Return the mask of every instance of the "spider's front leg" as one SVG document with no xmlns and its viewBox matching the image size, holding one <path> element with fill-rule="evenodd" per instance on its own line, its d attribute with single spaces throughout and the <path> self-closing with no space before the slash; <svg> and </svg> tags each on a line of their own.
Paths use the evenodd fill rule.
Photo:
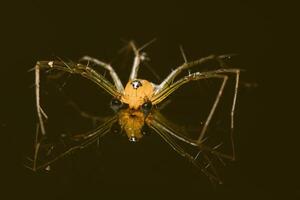
<svg viewBox="0 0 300 200">
<path fill-rule="evenodd" d="M 199 65 L 201 65 L 208 62 L 212 60 L 216 60 L 217 61 L 222 65 L 223 65 L 222 59 L 233 56 L 231 54 L 227 55 L 222 55 L 218 56 L 214 55 L 210 55 L 206 57 L 204 57 L 194 61 L 188 62 L 184 53 L 182 47 L 180 48 L 185 62 L 170 73 L 161 83 L 161 84 L 156 87 L 155 95 L 156 94 L 157 94 L 164 90 L 165 89 L 170 85 L 172 84 L 174 80 L 181 72 L 185 70 L 193 67 Z"/>
<path fill-rule="evenodd" d="M 116 98 L 116 97 L 120 96 L 120 93 L 115 86 L 114 86 L 100 74 L 96 72 L 96 71 L 85 65 L 73 63 L 72 62 L 68 63 L 65 62 L 61 60 L 59 61 L 38 61 L 35 66 L 35 84 L 36 102 L 36 106 L 38 118 L 42 135 L 46 134 L 44 122 L 44 118 L 48 119 L 47 118 L 47 116 L 43 110 L 41 106 L 40 99 L 40 70 L 42 69 L 46 69 L 62 71 L 72 74 L 77 74 L 95 83 L 101 88 L 103 89 L 111 95 Z"/>
<path fill-rule="evenodd" d="M 64 141 L 56 144 L 48 144 L 44 122 L 47 117 L 41 106 L 40 91 L 40 72 L 42 69 L 62 71 L 71 74 L 77 74 L 95 83 L 109 94 L 116 98 L 120 95 L 119 91 L 107 80 L 100 74 L 99 75 L 96 71 L 85 65 L 68 62 L 61 61 L 38 61 L 35 66 L 35 82 L 36 104 L 37 114 L 39 123 L 37 127 L 33 158 L 30 160 L 31 164 L 26 166 L 36 171 L 41 168 L 46 168 L 52 163 L 70 153 L 83 148 L 96 141 L 105 134 L 110 132 L 110 128 L 112 124 L 116 121 L 116 116 L 112 117 L 114 118 L 107 119 L 98 127 L 94 131 L 82 134 L 76 134 L 69 139 L 77 144 L 69 146 L 65 146 Z M 38 133 L 41 132 L 41 135 Z"/>
<path fill-rule="evenodd" d="M 129 79 L 129 80 L 133 80 L 137 79 L 138 73 L 139 68 L 141 61 L 148 59 L 147 58 L 144 53 L 140 52 L 144 49 L 156 40 L 157 39 L 154 39 L 150 41 L 142 46 L 143 47 L 137 48 L 134 42 L 132 41 L 129 43 L 135 55 L 133 64 Z"/>
<path fill-rule="evenodd" d="M 104 62 L 92 57 L 88 56 L 85 56 L 80 59 L 80 60 L 89 62 L 93 63 L 98 66 L 100 66 L 109 71 L 110 74 L 112 79 L 114 82 L 114 84 L 119 92 L 122 93 L 124 92 L 124 87 L 120 79 L 114 69 L 110 64 Z"/>
</svg>

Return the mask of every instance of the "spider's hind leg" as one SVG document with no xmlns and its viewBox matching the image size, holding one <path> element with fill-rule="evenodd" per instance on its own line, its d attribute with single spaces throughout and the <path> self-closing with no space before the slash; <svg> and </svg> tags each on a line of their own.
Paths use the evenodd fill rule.
<svg viewBox="0 0 300 200">
<path fill-rule="evenodd" d="M 235 69 L 225 68 L 227 69 L 222 69 L 211 71 L 201 73 L 197 72 L 190 74 L 182 78 L 160 92 L 153 97 L 152 101 L 155 105 L 161 102 L 168 96 L 173 92 L 183 85 L 191 81 L 197 81 L 201 79 L 209 79 L 213 78 L 222 79 L 222 83 L 208 115 L 203 126 L 199 136 L 196 140 L 187 139 L 177 135 L 179 139 L 190 144 L 194 146 L 199 146 L 200 149 L 205 137 L 206 133 L 212 118 L 219 103 L 221 98 L 229 76 L 226 74 L 235 74 L 235 82 L 234 91 L 231 109 L 230 114 L 230 137 L 231 141 L 232 155 L 228 155 L 222 154 L 222 157 L 228 159 L 235 160 L 235 150 L 233 133 L 234 127 L 234 121 L 236 101 L 239 83 L 239 79 L 240 71 L 239 69 Z M 216 153 L 216 151 L 213 152 Z"/>
<path fill-rule="evenodd" d="M 199 150 L 197 154 L 194 156 L 189 153 L 185 150 L 176 142 L 174 138 L 173 138 L 167 133 L 163 131 L 159 128 L 154 126 L 151 126 L 170 146 L 179 154 L 190 162 L 197 168 L 205 175 L 206 175 L 213 184 L 218 183 L 218 184 L 222 184 L 222 182 L 210 158 L 210 157 L 206 154 L 210 152 L 205 152 L 201 150 Z M 200 153 L 202 159 L 199 158 L 200 156 L 199 157 Z"/>
</svg>

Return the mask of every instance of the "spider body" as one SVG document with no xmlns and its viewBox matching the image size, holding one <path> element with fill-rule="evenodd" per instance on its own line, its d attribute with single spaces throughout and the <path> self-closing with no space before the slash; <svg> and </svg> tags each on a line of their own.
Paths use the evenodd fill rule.
<svg viewBox="0 0 300 200">
<path fill-rule="evenodd" d="M 136 80 L 129 81 L 126 86 L 120 100 L 124 103 L 127 104 L 128 104 L 129 108 L 137 110 L 138 109 L 145 103 L 151 100 L 153 96 L 155 91 L 155 87 L 154 84 L 146 80 L 138 79 L 134 79 Z"/>
<path fill-rule="evenodd" d="M 154 94 L 155 90 L 155 85 L 147 80 L 139 79 L 134 79 L 136 80 L 129 81 L 126 85 L 123 93 L 120 99 L 121 103 L 128 105 L 125 109 L 116 110 L 119 115 L 119 124 L 126 134 L 131 142 L 136 142 L 140 140 L 143 136 L 142 131 L 141 133 L 142 128 L 151 118 L 149 115 L 151 111 L 152 107 L 151 100 Z"/>
<path fill-rule="evenodd" d="M 235 151 L 233 139 L 234 119 L 234 114 L 239 83 L 240 70 L 235 68 L 224 68 L 221 66 L 215 70 L 190 73 L 176 80 L 177 75 L 194 66 L 202 64 L 215 59 L 221 63 L 223 59 L 231 56 L 225 55 L 218 56 L 212 55 L 194 61 L 188 62 L 182 50 L 184 63 L 176 68 L 158 85 L 146 80 L 138 78 L 138 72 L 141 61 L 145 60 L 145 55 L 141 50 L 146 47 L 149 43 L 140 48 L 138 50 L 132 41 L 130 44 L 134 52 L 135 56 L 130 76 L 125 88 L 111 65 L 88 56 L 83 57 L 82 60 L 87 61 L 87 64 L 69 62 L 59 61 L 38 61 L 35 68 L 35 79 L 36 105 L 39 124 L 38 128 L 44 137 L 46 134 L 44 121 L 47 117 L 40 104 L 40 69 L 60 70 L 72 74 L 77 74 L 93 82 L 112 96 L 111 107 L 115 112 L 115 115 L 109 118 L 98 126 L 95 130 L 84 134 L 80 137 L 82 141 L 78 144 L 70 147 L 55 157 L 47 157 L 48 153 L 45 156 L 45 162 L 38 164 L 40 148 L 45 148 L 45 153 L 49 151 L 49 145 L 42 145 L 43 138 L 35 142 L 35 152 L 33 160 L 33 170 L 44 168 L 59 158 L 72 152 L 77 149 L 81 149 L 96 141 L 111 131 L 112 124 L 117 122 L 125 133 L 130 141 L 135 142 L 139 141 L 143 136 L 143 129 L 145 125 L 149 127 L 162 137 L 176 152 L 187 159 L 197 167 L 212 180 L 220 182 L 215 172 L 208 155 L 212 155 L 217 156 L 219 160 L 226 159 L 235 160 Z M 172 93 L 183 85 L 193 81 L 198 81 L 205 79 L 218 79 L 222 81 L 218 92 L 197 139 L 192 139 L 183 134 L 180 128 L 173 128 L 177 125 L 170 122 L 159 113 L 159 109 L 153 109 L 153 105 L 156 105 L 162 102 Z M 232 103 L 230 115 L 230 136 L 231 140 L 232 154 L 225 154 L 217 150 L 220 145 L 212 147 L 206 146 L 205 141 L 205 134 L 221 98 L 228 79 L 233 74 L 235 78 L 235 83 Z M 113 83 L 109 81 L 95 70 L 87 65 L 93 63 L 98 66 L 102 67 L 110 73 Z M 197 148 L 198 152 L 196 155 L 189 154 L 175 139 L 182 141 Z M 204 159 L 206 163 L 204 168 L 197 160 L 200 154 L 204 154 Z M 36 139 L 40 138 L 37 131 Z M 212 171 L 208 170 L 212 167 Z"/>
</svg>

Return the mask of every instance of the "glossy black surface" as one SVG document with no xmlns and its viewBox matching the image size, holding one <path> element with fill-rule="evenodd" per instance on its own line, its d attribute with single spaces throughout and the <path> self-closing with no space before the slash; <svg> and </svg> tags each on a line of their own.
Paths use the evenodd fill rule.
<svg viewBox="0 0 300 200">
<path fill-rule="evenodd" d="M 164 2 L 144 1 L 106 3 L 108 2 L 72 1 L 22 1 L 8 3 L 1 14 L 1 37 L 3 41 L 1 45 L 1 119 L 0 123 L 3 146 L 1 164 L 3 168 L 1 178 L 2 190 L 14 199 L 62 199 L 67 199 L 150 198 L 161 199 L 165 198 L 182 199 L 267 199 L 299 197 L 299 191 L 297 159 L 299 131 L 293 128 L 297 119 L 292 116 L 294 98 L 289 98 L 287 93 L 296 93 L 298 86 L 295 67 L 300 63 L 290 63 L 294 49 L 288 46 L 294 43 L 293 37 L 297 34 L 288 27 L 296 26 L 295 8 L 287 3 L 227 1 L 212 2 L 208 1 L 190 2 L 186 1 L 180 2 L 168 1 Z M 237 161 L 228 163 L 221 171 L 224 178 L 224 184 L 214 188 L 205 176 L 199 174 L 192 165 L 177 154 L 156 134 L 147 134 L 140 142 L 132 143 L 125 137 L 120 136 L 119 131 L 106 137 L 101 143 L 100 150 L 95 147 L 74 154 L 55 166 L 50 172 L 33 173 L 22 166 L 24 158 L 29 150 L 33 141 L 37 119 L 34 105 L 34 73 L 26 71 L 32 68 L 37 60 L 50 60 L 58 56 L 64 59 L 76 60 L 85 55 L 93 56 L 108 62 L 119 63 L 116 70 L 121 76 L 124 84 L 127 80 L 133 59 L 132 54 L 125 50 L 118 54 L 119 50 L 126 46 L 124 42 L 134 39 L 140 46 L 154 38 L 158 38 L 156 42 L 145 50 L 151 59 L 150 65 L 162 79 L 175 67 L 183 62 L 178 45 L 183 45 L 189 61 L 210 54 L 238 53 L 230 62 L 234 67 L 245 69 L 241 76 L 242 85 L 239 94 L 236 119 L 236 141 Z M 166 106 L 165 112 L 172 120 L 182 122 L 197 119 L 198 115 L 193 115 L 190 111 L 208 102 L 207 89 L 214 89 L 215 85 L 210 83 L 199 93 L 192 87 L 188 94 L 180 93 L 172 101 L 182 100 L 181 106 Z M 111 112 L 101 109 L 110 107 L 110 97 L 102 98 L 101 90 L 75 77 L 74 85 L 65 84 L 74 101 L 82 101 L 88 110 L 107 115 Z M 57 124 L 48 131 L 67 133 L 89 129 L 91 125 L 74 114 L 72 119 L 68 116 L 57 115 L 48 123 Z M 48 109 L 50 115 L 65 109 L 72 113 L 66 104 L 56 98 L 49 98 L 42 103 L 52 103 Z M 145 67 L 141 71 L 141 77 L 158 82 Z M 283 61 L 284 54 L 289 54 L 288 58 Z M 191 102 L 197 97 L 202 100 Z M 185 109 L 186 104 L 194 107 Z M 221 111 L 219 118 L 224 116 Z"/>
</svg>

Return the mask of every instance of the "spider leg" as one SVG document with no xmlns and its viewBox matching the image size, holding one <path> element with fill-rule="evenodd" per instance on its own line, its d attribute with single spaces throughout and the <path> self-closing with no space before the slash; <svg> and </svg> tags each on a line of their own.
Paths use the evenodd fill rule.
<svg viewBox="0 0 300 200">
<path fill-rule="evenodd" d="M 116 88 L 108 81 L 101 75 L 96 72 L 96 71 L 92 69 L 87 66 L 81 64 L 67 63 L 61 60 L 59 61 L 39 61 L 36 63 L 35 70 L 35 84 L 36 102 L 36 106 L 38 118 L 42 135 L 46 134 L 44 122 L 44 118 L 48 119 L 46 114 L 43 110 L 41 106 L 40 99 L 40 71 L 41 69 L 45 69 L 58 70 L 70 73 L 71 74 L 78 74 L 92 81 L 102 88 L 110 94 L 115 97 L 118 97 L 120 94 Z"/>
<path fill-rule="evenodd" d="M 92 57 L 88 56 L 84 56 L 79 60 L 87 61 L 93 63 L 98 66 L 100 66 L 109 71 L 110 74 L 115 86 L 120 93 L 123 93 L 124 91 L 124 87 L 122 83 L 117 74 L 113 68 L 110 64 L 104 62 Z"/>
<path fill-rule="evenodd" d="M 184 70 L 188 69 L 195 66 L 200 65 L 212 60 L 216 60 L 219 62 L 221 61 L 219 60 L 232 56 L 230 55 L 219 55 L 221 56 L 210 55 L 206 57 L 201 58 L 197 60 L 189 62 L 187 62 L 186 56 L 184 52 L 182 47 L 180 47 L 181 52 L 184 59 L 184 63 L 171 72 L 161 83 L 161 84 L 156 87 L 155 95 L 159 93 L 171 84 L 176 77 L 178 75 Z"/>
<path fill-rule="evenodd" d="M 184 62 L 184 63 L 188 63 L 188 61 L 186 55 L 184 51 L 183 46 L 180 45 L 180 49 Z"/>
<path fill-rule="evenodd" d="M 93 125 L 97 124 L 95 123 L 98 122 L 104 122 L 106 119 L 106 117 L 100 117 L 96 115 L 92 114 L 82 110 L 76 103 L 70 100 L 69 99 L 69 103 L 68 104 L 74 108 L 79 114 L 81 117 L 89 119 L 93 122 Z"/>
<path fill-rule="evenodd" d="M 46 133 L 44 124 L 43 117 L 42 113 L 44 113 L 41 107 L 40 102 L 40 69 L 38 65 L 36 65 L 35 70 L 35 87 L 36 99 L 35 97 L 36 103 L 36 108 L 39 122 L 42 135 L 45 135 Z M 46 116 L 45 114 L 44 116 Z"/>
<path fill-rule="evenodd" d="M 202 152 L 200 153 L 204 154 L 204 158 L 206 161 L 206 163 L 202 162 L 202 164 L 198 159 L 198 153 L 195 157 L 185 151 L 171 136 L 169 133 L 165 132 L 165 130 L 158 126 L 155 126 L 158 124 L 154 123 L 149 123 L 150 127 L 160 135 L 172 148 L 174 150 L 183 157 L 190 161 L 194 166 L 195 166 L 204 174 L 214 183 L 216 182 L 220 184 L 222 183 L 210 159 L 206 154 L 206 152 Z M 212 170 L 208 170 L 209 167 Z"/>
<path fill-rule="evenodd" d="M 153 39 L 141 47 L 139 48 L 138 49 L 133 41 L 132 41 L 129 43 L 134 52 L 135 56 L 132 68 L 130 75 L 129 80 L 133 80 L 137 79 L 138 72 L 139 68 L 140 62 L 146 59 L 145 55 L 142 53 L 140 52 L 144 49 L 156 40 L 157 39 Z"/>
<path fill-rule="evenodd" d="M 231 114 L 230 112 L 231 119 L 230 134 L 231 138 L 232 154 L 232 158 L 234 161 L 236 157 L 235 152 L 235 147 L 233 134 L 234 130 L 234 125 L 235 111 L 237 95 L 238 91 L 239 83 L 240 72 L 238 69 L 236 72 L 235 83 L 235 85 L 233 101 L 231 109 Z"/>
<path fill-rule="evenodd" d="M 221 75 L 215 75 L 216 78 L 220 78 L 223 79 L 222 84 L 216 97 L 212 107 L 208 116 L 201 131 L 200 135 L 198 139 L 198 143 L 202 143 L 202 140 L 212 118 L 218 104 L 221 97 L 223 93 L 223 91 L 227 82 L 228 78 L 228 76 L 227 75 L 223 75 L 219 74 Z"/>
<path fill-rule="evenodd" d="M 57 144 L 50 143 L 50 144 L 44 143 L 47 139 L 45 135 L 39 137 L 38 128 L 37 128 L 35 144 L 34 145 L 34 154 L 32 159 L 27 159 L 33 164 L 25 164 L 25 168 L 26 167 L 34 171 L 41 169 L 45 169 L 46 168 L 61 158 L 66 156 L 78 150 L 85 148 L 91 144 L 99 141 L 99 139 L 106 135 L 106 134 L 110 132 L 111 125 L 117 120 L 117 116 L 115 115 L 96 128 L 96 129 L 90 132 L 82 134 L 78 134 L 73 136 L 69 139 L 77 144 L 69 146 L 63 148 L 63 150 L 56 154 L 52 156 L 54 149 L 59 148 Z"/>
<path fill-rule="evenodd" d="M 179 134 L 172 135 L 183 141 L 195 146 L 200 146 L 203 141 L 206 132 L 220 99 L 223 93 L 224 88 L 227 82 L 228 76 L 223 73 L 231 73 L 235 74 L 235 84 L 233 98 L 230 115 L 230 134 L 232 150 L 232 155 L 220 155 L 221 157 L 228 158 L 235 161 L 235 149 L 233 133 L 234 127 L 234 118 L 236 103 L 238 89 L 239 83 L 240 69 L 220 69 L 218 70 L 210 71 L 201 73 L 197 72 L 186 76 L 174 83 L 169 87 L 157 94 L 151 100 L 153 104 L 159 103 L 185 83 L 202 79 L 219 78 L 223 79 L 223 81 L 209 114 L 200 133 L 199 138 L 195 141 L 187 138 Z M 172 134 L 172 131 L 168 132 Z"/>
<path fill-rule="evenodd" d="M 236 155 L 235 154 L 235 148 L 233 132 L 234 130 L 234 119 L 236 103 L 238 89 L 239 85 L 239 80 L 240 72 L 241 71 L 237 70 L 235 72 L 235 82 L 234 91 L 231 109 L 230 116 L 230 135 L 232 151 L 232 160 L 235 160 Z M 206 120 L 203 128 L 198 139 L 198 143 L 201 144 L 203 138 L 206 132 L 207 128 L 208 127 L 212 117 L 218 104 L 223 92 L 225 86 L 227 82 L 228 77 L 227 75 L 223 75 L 223 81 L 218 93 L 210 112 Z"/>
<path fill-rule="evenodd" d="M 121 95 L 118 91 L 115 86 L 110 83 L 106 78 L 91 68 L 85 65 L 78 63 L 79 64 L 71 63 L 67 63 L 61 60 L 62 61 L 38 61 L 36 65 L 36 68 L 43 69 L 58 70 L 67 72 L 71 74 L 77 74 L 81 76 L 90 80 L 95 83 L 107 92 L 114 97 L 117 97 Z"/>
<path fill-rule="evenodd" d="M 81 117 L 91 120 L 94 127 L 95 127 L 96 123 L 99 122 L 105 122 L 107 119 L 107 117 L 99 117 L 98 115 L 92 114 L 88 112 L 82 110 L 79 105 L 74 102 L 74 101 L 69 98 L 67 94 L 65 94 L 61 89 L 61 93 L 66 100 L 67 101 L 67 105 L 71 106 L 74 110 L 78 112 Z"/>
<path fill-rule="evenodd" d="M 152 103 L 154 104 L 158 104 L 184 84 L 189 82 L 190 81 L 194 81 L 202 79 L 217 78 L 221 78 L 219 77 L 215 77 L 226 73 L 240 74 L 238 73 L 242 70 L 234 68 L 229 68 L 227 69 L 221 69 L 204 72 L 198 72 L 192 73 L 182 78 L 174 83 L 173 83 L 159 92 L 156 92 L 154 96 L 151 99 Z"/>
<path fill-rule="evenodd" d="M 191 138 L 187 137 L 188 133 L 183 129 L 182 129 L 175 124 L 166 119 L 161 113 L 157 112 L 154 112 L 156 113 L 152 115 L 152 121 L 151 119 L 148 123 L 150 127 L 154 126 L 157 130 L 158 129 L 162 130 L 177 139 L 191 145 L 196 147 L 199 148 L 199 151 L 205 150 L 218 157 L 232 160 L 232 156 L 221 152 L 217 150 L 217 149 L 219 145 L 218 145 L 214 147 L 210 147 L 204 144 L 205 139 L 206 138 L 202 139 L 202 143 L 198 144 L 197 140 L 189 139 Z"/>
</svg>

